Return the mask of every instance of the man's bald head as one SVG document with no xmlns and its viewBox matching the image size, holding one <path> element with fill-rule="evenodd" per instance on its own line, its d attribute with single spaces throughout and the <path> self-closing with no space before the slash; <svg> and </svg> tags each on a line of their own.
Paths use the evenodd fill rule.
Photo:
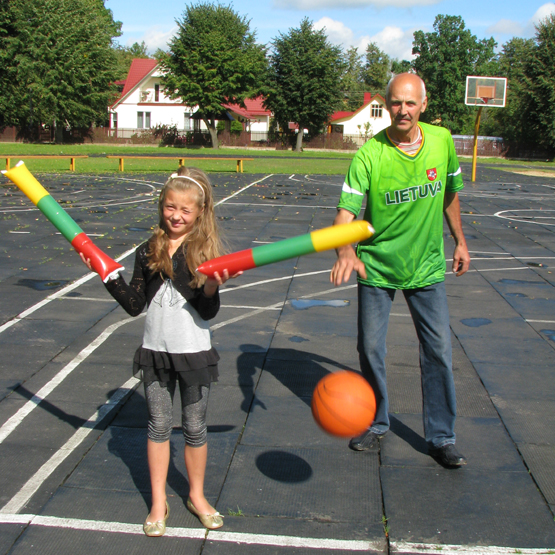
<svg viewBox="0 0 555 555">
<path fill-rule="evenodd" d="M 417 139 L 418 135 L 418 129 L 417 124 L 421 114 L 426 110 L 427 102 L 425 85 L 421 78 L 414 74 L 406 73 L 402 73 L 392 78 L 388 84 L 386 95 L 386 107 L 391 117 L 391 125 L 388 129 L 388 134 L 395 140 L 401 142 L 411 142 Z"/>
<path fill-rule="evenodd" d="M 421 78 L 415 74 L 409 73 L 402 73 L 396 75 L 390 79 L 386 88 L 386 101 L 390 100 L 392 86 L 403 86 L 410 83 L 414 86 L 418 86 L 421 88 L 422 94 L 421 100 L 423 101 L 427 96 L 425 84 Z"/>
</svg>

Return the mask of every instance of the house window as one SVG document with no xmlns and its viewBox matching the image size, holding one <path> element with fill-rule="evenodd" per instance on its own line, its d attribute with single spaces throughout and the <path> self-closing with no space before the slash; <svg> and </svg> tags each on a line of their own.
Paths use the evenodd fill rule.
<svg viewBox="0 0 555 555">
<path fill-rule="evenodd" d="M 160 89 L 160 85 L 159 84 L 155 84 L 155 90 L 154 97 L 155 102 L 159 102 Z"/>
<path fill-rule="evenodd" d="M 112 115 L 112 128 L 117 129 L 118 123 L 118 117 L 117 112 L 113 112 Z"/>
<path fill-rule="evenodd" d="M 371 117 L 376 118 L 382 118 L 383 116 L 383 107 L 377 104 L 372 104 L 371 107 Z"/>
<path fill-rule="evenodd" d="M 184 131 L 188 131 L 192 130 L 192 113 L 186 112 L 184 114 Z"/>
<path fill-rule="evenodd" d="M 151 126 L 151 112 L 145 112 L 145 128 L 149 129 Z"/>
<path fill-rule="evenodd" d="M 144 126 L 144 113 L 142 112 L 137 112 L 137 127 L 138 129 L 142 129 Z"/>
</svg>

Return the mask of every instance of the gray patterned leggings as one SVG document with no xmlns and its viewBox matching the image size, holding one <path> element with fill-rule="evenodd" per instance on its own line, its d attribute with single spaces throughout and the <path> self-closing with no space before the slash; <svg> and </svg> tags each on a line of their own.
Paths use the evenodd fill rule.
<svg viewBox="0 0 555 555">
<path fill-rule="evenodd" d="M 149 415 L 148 428 L 148 438 L 155 443 L 162 443 L 169 440 L 173 425 L 173 400 L 176 387 L 177 379 L 173 379 L 164 386 L 157 382 L 145 384 L 145 393 Z M 182 428 L 186 444 L 195 447 L 202 447 L 207 441 L 207 434 L 206 415 L 209 392 L 209 386 L 194 386 L 186 387 L 180 379 L 180 391 L 182 411 Z"/>
</svg>

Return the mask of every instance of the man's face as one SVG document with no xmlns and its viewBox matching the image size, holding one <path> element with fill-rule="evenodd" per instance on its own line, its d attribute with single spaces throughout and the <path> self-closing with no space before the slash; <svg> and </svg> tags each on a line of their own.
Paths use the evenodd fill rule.
<svg viewBox="0 0 555 555">
<path fill-rule="evenodd" d="M 401 137 L 407 137 L 412 135 L 412 131 L 415 129 L 421 113 L 425 111 L 427 104 L 427 98 L 423 96 L 423 92 L 421 82 L 416 76 L 410 75 L 403 75 L 395 79 L 391 84 L 389 96 L 386 101 L 386 106 L 391 117 L 392 122 L 391 126 L 395 134 Z"/>
</svg>

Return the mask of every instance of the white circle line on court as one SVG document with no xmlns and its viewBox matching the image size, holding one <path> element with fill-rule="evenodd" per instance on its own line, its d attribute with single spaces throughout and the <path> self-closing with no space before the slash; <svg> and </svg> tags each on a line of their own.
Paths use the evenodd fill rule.
<svg viewBox="0 0 555 555">
<path fill-rule="evenodd" d="M 550 226 L 554 226 L 555 223 L 548 223 L 544 221 L 537 221 L 529 219 L 523 219 L 523 216 L 513 215 L 509 215 L 519 212 L 540 212 L 544 213 L 549 212 L 555 212 L 555 210 L 548 209 L 544 210 L 536 209 L 517 209 L 513 210 L 503 210 L 496 213 L 493 215 L 501 219 L 510 220 L 511 222 L 528 223 L 538 225 Z M 542 219 L 555 219 L 555 214 L 552 216 L 541 216 Z"/>
</svg>

